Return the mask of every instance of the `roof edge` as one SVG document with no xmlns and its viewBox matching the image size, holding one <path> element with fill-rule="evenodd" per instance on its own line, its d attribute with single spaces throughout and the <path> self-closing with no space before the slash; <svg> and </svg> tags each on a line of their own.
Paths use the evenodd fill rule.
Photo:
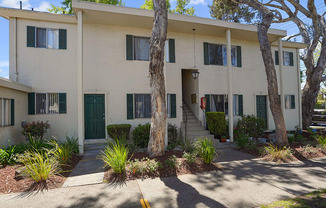
<svg viewBox="0 0 326 208">
<path fill-rule="evenodd" d="M 5 78 L 1 78 L 0 76 L 0 87 L 8 88 L 11 89 L 24 92 L 32 92 L 32 87 L 31 87 L 24 85 L 21 84 L 10 80 Z"/>
</svg>

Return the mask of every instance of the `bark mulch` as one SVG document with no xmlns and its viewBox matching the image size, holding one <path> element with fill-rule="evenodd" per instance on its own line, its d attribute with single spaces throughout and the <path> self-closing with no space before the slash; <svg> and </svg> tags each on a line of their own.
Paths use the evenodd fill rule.
<svg viewBox="0 0 326 208">
<path fill-rule="evenodd" d="M 16 171 L 23 166 L 21 165 L 8 166 L 4 168 L 0 168 L 0 194 L 6 194 L 20 192 L 41 191 L 45 189 L 49 189 L 60 188 L 64 183 L 66 179 L 70 174 L 72 170 L 77 164 L 81 158 L 80 156 L 74 155 L 68 165 L 63 167 L 64 172 L 59 175 L 52 176 L 44 183 L 40 183 L 36 184 L 33 180 L 26 178 L 21 177 Z"/>
<path fill-rule="evenodd" d="M 104 181 L 108 183 L 128 181 L 128 180 L 143 179 L 149 178 L 164 177 L 177 176 L 185 174 L 190 174 L 206 172 L 217 170 L 224 170 L 223 166 L 216 163 L 205 164 L 201 158 L 196 158 L 196 161 L 192 164 L 188 164 L 186 159 L 182 158 L 183 152 L 181 151 L 165 151 L 165 155 L 149 159 L 154 159 L 161 163 L 162 167 L 158 169 L 155 173 L 148 173 L 148 172 L 141 174 L 134 174 L 131 170 L 130 172 L 127 164 L 127 171 L 122 174 L 115 174 L 111 168 L 105 172 Z M 133 153 L 132 158 L 130 154 L 129 156 L 131 160 L 138 159 L 140 160 L 144 158 L 149 158 L 148 153 L 144 152 L 136 152 L 138 153 Z M 172 157 L 175 154 L 178 165 L 179 164 L 176 168 L 172 168 L 168 166 L 165 162 L 168 158 Z"/>
</svg>

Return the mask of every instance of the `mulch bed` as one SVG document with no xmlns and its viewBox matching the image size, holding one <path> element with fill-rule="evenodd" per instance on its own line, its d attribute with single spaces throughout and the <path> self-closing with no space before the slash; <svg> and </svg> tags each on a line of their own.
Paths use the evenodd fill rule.
<svg viewBox="0 0 326 208">
<path fill-rule="evenodd" d="M 37 191 L 45 189 L 49 189 L 60 188 L 64 183 L 66 179 L 70 174 L 71 171 L 77 164 L 81 159 L 81 156 L 73 155 L 71 160 L 68 165 L 62 168 L 64 172 L 60 175 L 56 175 L 51 177 L 47 180 L 46 184 L 35 184 L 33 180 L 19 176 L 20 175 L 15 171 L 23 166 L 21 165 L 8 166 L 4 168 L 0 168 L 0 194 L 5 194 L 18 192 L 22 192 Z"/>
<path fill-rule="evenodd" d="M 193 164 L 188 164 L 186 159 L 182 158 L 183 152 L 181 151 L 165 151 L 165 153 L 163 156 L 155 157 L 156 161 L 160 162 L 163 167 L 158 169 L 154 174 L 147 173 L 141 174 L 135 174 L 132 172 L 128 171 L 129 164 L 126 169 L 127 169 L 126 173 L 118 175 L 114 173 L 112 169 L 109 169 L 105 172 L 104 181 L 109 183 L 114 182 L 118 182 L 130 180 L 141 179 L 160 177 L 165 177 L 176 176 L 185 174 L 189 174 L 207 172 L 217 170 L 224 170 L 223 166 L 216 163 L 205 164 L 201 158 L 197 158 Z M 175 155 L 179 163 L 179 167 L 173 168 L 169 167 L 165 162 L 168 158 L 173 157 L 171 156 Z M 132 158 L 130 154 L 129 157 L 131 157 L 131 160 L 138 159 L 140 160 L 149 156 L 147 152 L 137 152 L 132 154 Z M 153 157 L 149 159 L 154 159 Z"/>
<path fill-rule="evenodd" d="M 289 145 L 292 150 L 292 154 L 289 158 L 285 158 L 281 161 L 277 161 L 279 162 L 286 163 L 296 161 L 302 161 L 304 160 L 317 158 L 326 156 L 326 150 L 322 150 L 322 149 L 314 146 L 310 146 L 307 148 L 303 143 L 297 142 L 295 142 Z M 258 150 L 266 146 L 268 146 L 268 144 L 259 144 L 258 143 L 257 148 L 251 149 L 239 148 L 235 150 L 237 150 L 258 157 L 265 159 L 267 158 L 266 156 L 262 156 L 260 151 Z"/>
</svg>

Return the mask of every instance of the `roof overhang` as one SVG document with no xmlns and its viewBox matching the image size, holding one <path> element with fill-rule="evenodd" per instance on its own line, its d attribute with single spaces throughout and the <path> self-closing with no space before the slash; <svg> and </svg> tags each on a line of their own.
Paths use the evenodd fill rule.
<svg viewBox="0 0 326 208">
<path fill-rule="evenodd" d="M 295 42 L 287 41 L 282 41 L 282 46 L 288 48 L 303 49 L 307 48 L 308 44 L 304 43 Z M 274 41 L 273 43 L 272 41 L 272 46 L 278 46 L 278 41 Z"/>
<path fill-rule="evenodd" d="M 4 18 L 8 19 L 11 17 L 25 19 L 38 20 L 54 22 L 60 22 L 65 23 L 76 24 L 77 22 L 76 18 L 72 15 L 67 15 L 50 13 L 48 12 L 42 12 L 27 10 L 14 9 L 10 8 L 0 7 L 0 16 Z"/>
<path fill-rule="evenodd" d="M 28 86 L 20 84 L 16 82 L 3 78 L 0 77 L 0 87 L 2 87 L 15 90 L 24 92 L 28 92 L 27 93 L 32 91 L 32 88 Z"/>
<path fill-rule="evenodd" d="M 85 23 L 106 24 L 127 27 L 134 27 L 152 30 L 154 13 L 153 11 L 136 8 L 95 3 L 93 2 L 86 2 L 78 0 L 72 0 L 72 5 L 75 12 L 79 11 L 83 11 L 83 20 Z M 203 35 L 225 37 L 225 31 L 229 28 L 231 31 L 231 35 L 233 39 L 258 41 L 257 32 L 257 26 L 237 23 L 230 23 L 230 22 L 192 16 L 169 13 L 168 16 L 168 32 L 187 33 L 192 34 L 194 29 L 196 29 L 196 34 Z M 271 42 L 275 41 L 280 37 L 284 37 L 288 34 L 285 30 L 269 29 L 268 35 Z"/>
</svg>

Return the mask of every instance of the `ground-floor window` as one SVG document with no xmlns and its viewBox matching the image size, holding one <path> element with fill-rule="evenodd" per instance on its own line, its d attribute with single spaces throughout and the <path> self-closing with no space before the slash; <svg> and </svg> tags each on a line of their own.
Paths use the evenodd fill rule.
<svg viewBox="0 0 326 208">
<path fill-rule="evenodd" d="M 39 114 L 58 114 L 59 112 L 59 94 L 57 93 L 36 93 L 36 113 Z"/>
<path fill-rule="evenodd" d="M 151 116 L 151 98 L 150 94 L 135 94 L 135 118 L 150 118 Z"/>
<path fill-rule="evenodd" d="M 14 100 L 12 99 L 0 98 L 0 125 L 1 127 L 5 126 L 9 126 L 14 125 Z"/>
<path fill-rule="evenodd" d="M 206 95 L 206 98 L 208 98 L 207 102 L 209 102 L 209 109 L 207 109 L 208 111 L 213 112 L 224 112 L 226 116 L 227 114 L 228 116 L 228 95 L 224 94 L 213 94 L 209 95 Z M 244 115 L 243 114 L 243 97 L 242 95 L 234 94 L 233 97 L 233 115 L 238 116 Z"/>
</svg>

